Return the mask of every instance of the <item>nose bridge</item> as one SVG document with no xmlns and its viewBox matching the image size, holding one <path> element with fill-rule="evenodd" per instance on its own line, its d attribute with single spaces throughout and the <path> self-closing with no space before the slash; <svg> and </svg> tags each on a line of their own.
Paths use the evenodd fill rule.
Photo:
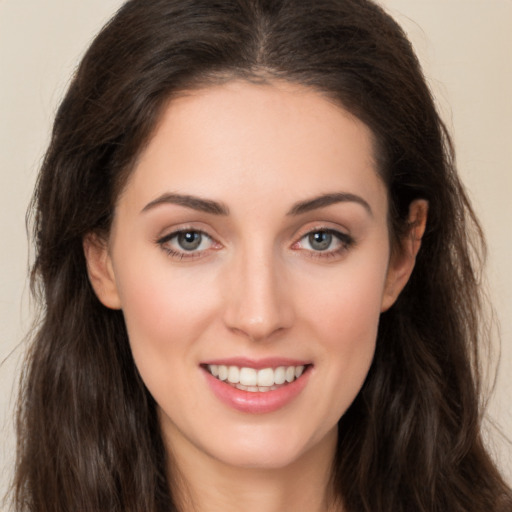
<svg viewBox="0 0 512 512">
<path fill-rule="evenodd" d="M 282 264 L 272 247 L 265 247 L 261 245 L 257 247 L 246 246 L 235 258 L 229 271 L 230 284 L 225 313 L 225 321 L 229 328 L 248 337 L 253 340 L 263 340 L 268 338 L 276 332 L 289 327 L 293 320 L 292 304 L 287 299 Z"/>
</svg>

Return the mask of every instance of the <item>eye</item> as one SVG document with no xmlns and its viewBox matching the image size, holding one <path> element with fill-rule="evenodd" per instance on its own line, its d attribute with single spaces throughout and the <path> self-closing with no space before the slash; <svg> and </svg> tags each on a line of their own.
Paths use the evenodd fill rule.
<svg viewBox="0 0 512 512">
<path fill-rule="evenodd" d="M 201 256 L 204 252 L 216 247 L 218 244 L 208 235 L 202 231 L 191 229 L 183 229 L 164 236 L 157 240 L 157 244 L 171 256 L 180 259 Z"/>
<path fill-rule="evenodd" d="M 318 257 L 330 257 L 339 255 L 345 251 L 355 243 L 352 237 L 345 233 L 330 229 L 318 229 L 308 233 L 292 246 L 292 248 L 311 252 L 311 256 Z"/>
<path fill-rule="evenodd" d="M 190 232 L 182 232 L 178 234 L 174 237 L 178 246 L 182 249 L 186 251 L 192 251 L 198 249 L 201 245 L 203 243 L 204 235 L 201 233 L 189 231 Z"/>
<path fill-rule="evenodd" d="M 330 248 L 333 242 L 333 237 L 332 233 L 325 231 L 320 231 L 312 233 L 307 235 L 307 239 L 308 243 L 313 250 L 324 251 Z"/>
</svg>

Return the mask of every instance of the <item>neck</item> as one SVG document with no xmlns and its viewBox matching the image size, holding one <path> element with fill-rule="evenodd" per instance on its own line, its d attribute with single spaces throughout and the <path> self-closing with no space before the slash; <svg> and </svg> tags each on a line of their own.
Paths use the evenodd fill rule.
<svg viewBox="0 0 512 512">
<path fill-rule="evenodd" d="M 229 465 L 217 460 L 202 452 L 191 444 L 167 445 L 170 456 L 169 472 L 172 476 L 171 489 L 181 512 L 253 512 L 281 512 L 285 510 L 293 510 L 297 512 L 340 512 L 341 508 L 336 502 L 331 484 L 331 478 L 337 435 L 334 431 L 312 450 L 303 454 L 285 467 L 273 468 L 242 468 Z"/>
</svg>

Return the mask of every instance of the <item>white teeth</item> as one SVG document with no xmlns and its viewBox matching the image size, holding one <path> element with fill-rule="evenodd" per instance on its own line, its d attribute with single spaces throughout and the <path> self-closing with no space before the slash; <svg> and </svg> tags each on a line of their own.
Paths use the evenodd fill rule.
<svg viewBox="0 0 512 512">
<path fill-rule="evenodd" d="M 257 386 L 257 371 L 252 368 L 243 367 L 240 369 L 239 380 L 240 384 L 247 386 Z"/>
<path fill-rule="evenodd" d="M 305 367 L 304 365 L 272 368 L 265 368 L 257 370 L 253 368 L 221 365 L 208 365 L 207 367 L 212 375 L 222 381 L 227 381 L 239 389 L 252 392 L 264 392 L 275 389 L 284 384 L 292 382 L 303 374 Z"/>
<path fill-rule="evenodd" d="M 285 382 L 286 378 L 286 368 L 284 367 L 279 367 L 275 370 L 274 375 L 274 383 L 278 385 L 282 384 Z"/>
<path fill-rule="evenodd" d="M 240 370 L 238 367 L 234 366 L 230 366 L 228 369 L 228 376 L 227 380 L 231 383 L 235 384 L 240 382 L 239 375 L 240 377 Z"/>
<path fill-rule="evenodd" d="M 228 378 L 228 367 L 224 365 L 219 365 L 218 368 L 218 376 L 219 380 L 224 381 Z"/>
<path fill-rule="evenodd" d="M 275 382 L 274 381 L 274 372 L 272 368 L 263 368 L 265 369 L 258 370 L 257 376 L 257 380 L 258 386 L 264 386 L 268 387 L 272 386 Z"/>
<path fill-rule="evenodd" d="M 286 370 L 286 381 L 289 382 L 293 382 L 294 379 L 295 381 L 295 367 L 288 367 Z"/>
</svg>

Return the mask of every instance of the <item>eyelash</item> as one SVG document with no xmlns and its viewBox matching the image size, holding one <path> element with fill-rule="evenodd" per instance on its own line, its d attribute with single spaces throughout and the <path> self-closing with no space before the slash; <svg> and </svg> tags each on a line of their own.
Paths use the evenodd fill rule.
<svg viewBox="0 0 512 512">
<path fill-rule="evenodd" d="M 172 258 L 178 260 L 198 258 L 203 256 L 205 252 L 211 248 L 198 251 L 188 251 L 184 250 L 182 251 L 176 250 L 166 244 L 181 234 L 195 234 L 208 239 L 215 243 L 214 239 L 206 233 L 198 229 L 188 228 L 183 228 L 157 239 L 156 242 L 167 255 Z"/>
<path fill-rule="evenodd" d="M 296 242 L 291 246 L 295 249 L 305 251 L 309 258 L 318 258 L 324 260 L 328 260 L 334 258 L 339 257 L 356 244 L 355 239 L 351 236 L 345 233 L 329 228 L 318 227 L 308 231 Z M 320 233 L 330 235 L 339 242 L 340 246 L 332 251 L 332 249 L 320 250 L 305 249 L 297 246 L 302 241 L 313 235 Z"/>
<path fill-rule="evenodd" d="M 292 249 L 303 251 L 311 258 L 320 258 L 325 260 L 338 257 L 355 245 L 354 238 L 347 234 L 330 228 L 324 228 L 320 227 L 308 231 L 298 240 L 292 244 Z M 188 228 L 184 228 L 172 232 L 156 240 L 156 244 L 171 258 L 179 260 L 199 258 L 212 249 L 211 247 L 201 250 L 181 251 L 174 249 L 167 244 L 181 234 L 192 234 L 199 235 L 208 239 L 214 244 L 221 245 L 205 232 L 198 229 Z M 334 237 L 341 246 L 333 250 L 323 250 L 305 249 L 298 246 L 302 241 L 313 235 L 322 233 Z M 200 245 L 202 244 L 203 240 L 201 240 Z"/>
</svg>

